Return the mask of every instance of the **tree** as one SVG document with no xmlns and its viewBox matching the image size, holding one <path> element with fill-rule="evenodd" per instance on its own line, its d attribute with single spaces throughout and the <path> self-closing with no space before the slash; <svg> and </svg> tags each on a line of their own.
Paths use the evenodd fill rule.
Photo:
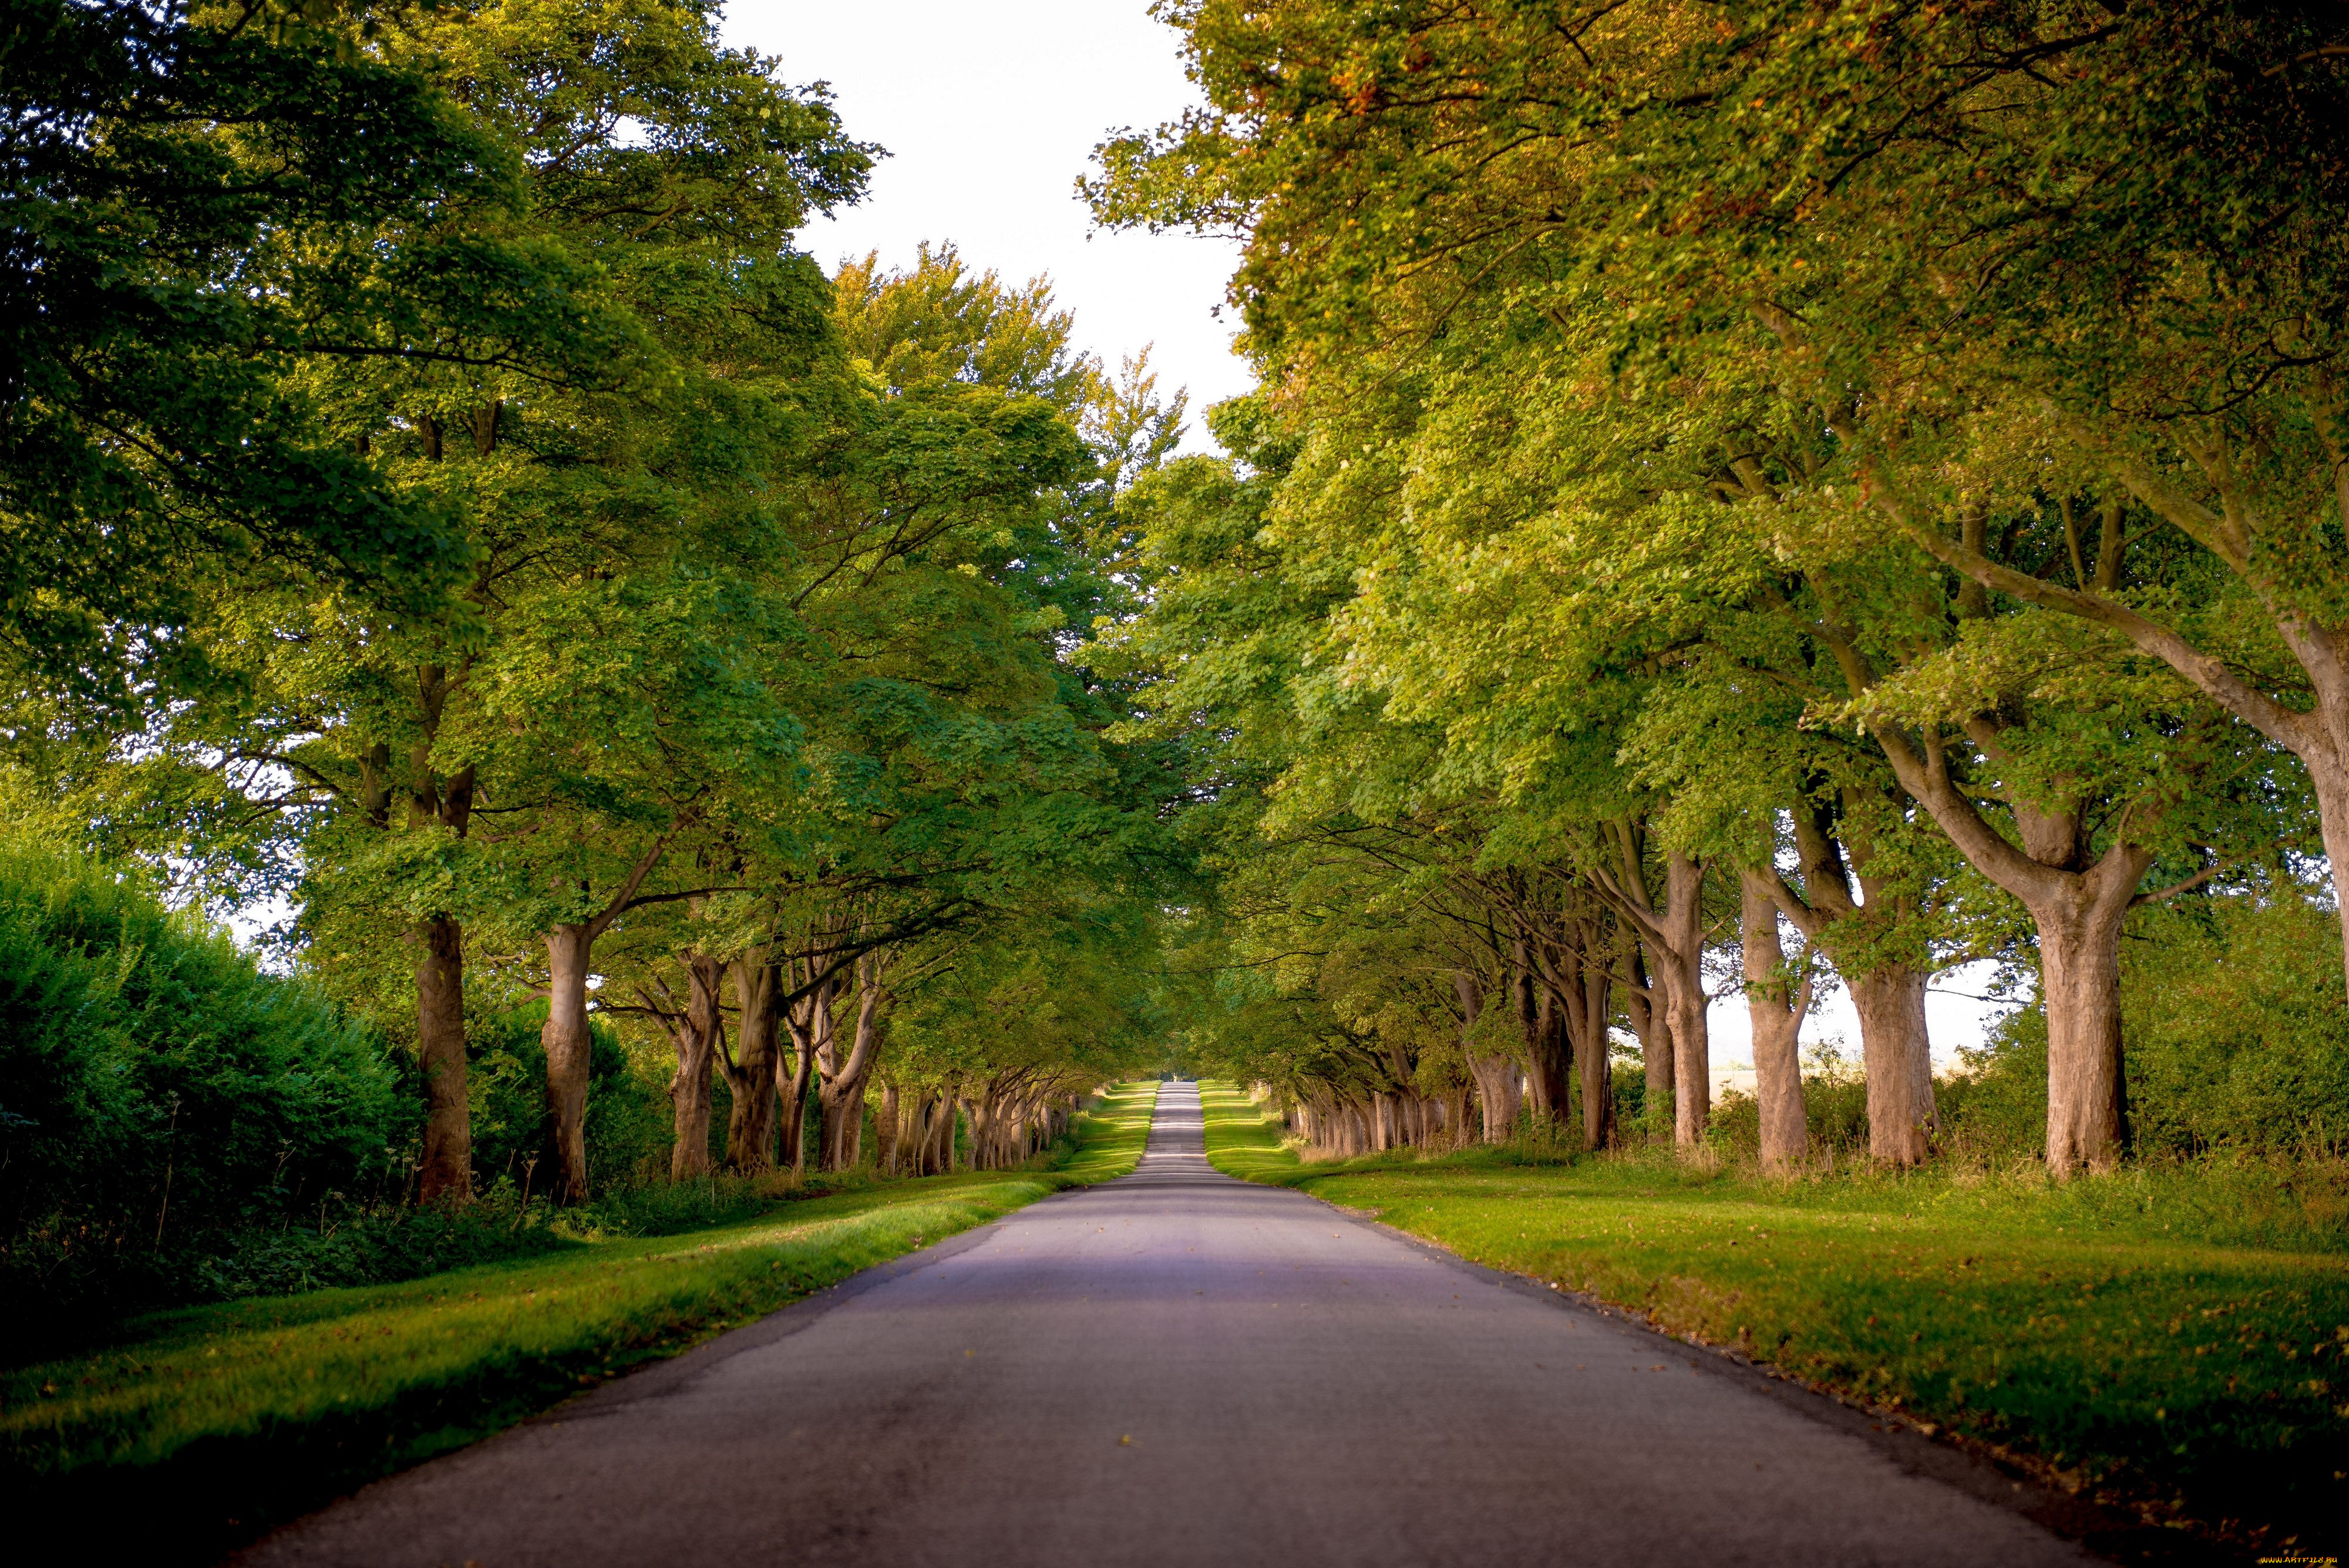
<svg viewBox="0 0 2349 1568">
<path fill-rule="evenodd" d="M 1767 5 L 1702 28 L 1667 6 L 1288 7 L 1273 13 L 1208 0 L 1175 12 L 1210 104 L 1176 126 L 1106 143 L 1096 206 L 1111 222 L 1237 225 L 1250 242 L 1237 286 L 1259 362 L 1317 421 L 1373 422 L 1422 395 L 1430 425 L 1462 421 L 1440 394 L 1501 384 L 1534 403 L 1471 396 L 1470 409 L 1593 453 L 1627 407 L 1651 441 L 1604 459 L 1614 490 L 1715 500 L 1707 529 L 1764 506 L 1782 581 L 1752 585 L 1805 617 L 1899 782 L 1983 874 L 2033 908 L 2054 1037 L 2048 1159 L 2056 1170 L 2109 1162 L 2123 1144 L 2116 984 L 2118 919 L 2156 860 L 2190 860 L 2189 877 L 2220 876 L 2235 845 L 2276 835 L 2244 781 L 2267 770 L 2189 691 L 2306 754 L 2294 676 L 2230 608 L 2230 579 L 2146 545 L 2119 510 L 2097 537 L 2105 587 L 2091 587 L 2078 517 L 2187 445 L 2229 465 L 2197 420 L 2316 432 L 2336 262 L 2297 260 L 2337 186 L 2332 65 L 2311 23 L 2245 5 L 2177 16 L 2056 4 L 1965 15 Z M 2015 655 L 2032 635 L 2065 649 L 2067 679 Z M 1472 510 L 1519 481 L 1506 469 L 1464 489 Z M 2085 640 L 2044 624 L 2053 608 L 2105 629 Z M 2004 826 L 1980 815 L 1974 779 L 1993 779 Z M 2166 625 L 2217 637 L 2196 652 L 2154 634 Z M 2273 218 L 2277 247 L 2242 245 L 2250 223 Z M 2189 540 L 2212 526 L 2165 499 Z M 2285 618 L 2310 625 L 2305 576 Z M 2147 679 L 2155 658 L 2182 679 Z"/>
<path fill-rule="evenodd" d="M 351 587 L 406 614 L 428 609 L 460 576 L 469 557 L 462 522 L 434 493 L 402 484 L 299 373 L 305 364 L 563 379 L 600 374 L 627 348 L 625 327 L 598 307 L 593 272 L 503 231 L 525 199 L 516 151 L 467 115 L 426 73 L 370 46 L 379 18 L 335 5 L 185 7 L 22 0 L 11 6 L 0 149 L 14 220 L 1 278 L 8 324 L 0 355 L 0 579 L 7 656 L 23 674 L 123 712 L 153 680 L 203 684 L 202 640 L 189 636 L 209 594 L 281 570 Z"/>
<path fill-rule="evenodd" d="M 549 1059 L 560 1190 L 573 1197 L 585 1179 L 574 1114 L 584 1064 L 586 957 L 650 844 L 672 834 L 709 771 L 786 748 L 792 725 L 746 669 L 750 647 L 778 634 L 773 609 L 706 565 L 774 540 L 777 522 L 760 497 L 800 455 L 823 403 L 823 285 L 787 240 L 812 205 L 852 197 L 869 153 L 840 135 L 827 108 L 775 84 L 771 63 L 718 47 L 709 17 L 689 5 L 564 3 L 411 19 L 376 47 L 436 77 L 524 180 L 508 209 L 458 215 L 457 239 L 597 281 L 596 317 L 544 299 L 580 350 L 604 350 L 593 376 L 554 380 L 510 363 L 308 360 L 301 382 L 400 490 L 460 521 L 469 576 L 457 600 L 429 614 L 394 617 L 300 579 L 220 587 L 190 639 L 238 675 L 245 698 L 172 712 L 158 750 L 252 806 L 303 843 L 311 939 L 365 951 L 387 914 L 413 933 L 419 1048 L 433 1107 L 424 1162 L 428 1197 L 467 1194 L 463 967 L 466 926 L 543 917 L 524 937 L 551 943 Z M 623 860 L 600 896 L 577 889 L 596 855 Z M 683 718 L 720 725 L 664 753 L 663 726 Z M 662 815 L 656 795 L 670 804 L 647 844 L 626 845 L 623 825 Z M 557 860 L 584 907 L 548 899 Z M 635 146 L 624 120 L 649 128 Z"/>
</svg>

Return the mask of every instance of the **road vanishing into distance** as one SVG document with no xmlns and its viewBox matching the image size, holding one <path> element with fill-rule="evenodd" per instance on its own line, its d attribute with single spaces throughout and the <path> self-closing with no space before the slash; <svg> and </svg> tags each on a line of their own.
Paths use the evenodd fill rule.
<svg viewBox="0 0 2349 1568">
<path fill-rule="evenodd" d="M 1868 1417 L 1519 1280 L 1471 1266 L 1301 1194 L 1223 1178 L 1206 1165 L 1195 1085 L 1163 1085 L 1147 1154 L 1132 1177 L 1053 1198 L 870 1272 L 670 1362 L 616 1381 L 506 1434 L 378 1484 L 260 1542 L 249 1563 L 509 1568 L 681 1564 L 929 1565 L 1541 1564 L 2034 1565 L 2094 1560 L 2025 1516 L 1999 1474 L 1919 1435 L 1872 1431 Z"/>
</svg>

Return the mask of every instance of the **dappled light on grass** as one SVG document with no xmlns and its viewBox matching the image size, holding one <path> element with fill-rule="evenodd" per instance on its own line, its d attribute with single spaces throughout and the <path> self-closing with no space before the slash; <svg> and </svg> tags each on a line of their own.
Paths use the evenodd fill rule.
<svg viewBox="0 0 2349 1568">
<path fill-rule="evenodd" d="M 1254 1101 L 1235 1086 L 1210 1081 L 1200 1084 L 1200 1098 L 1206 1116 L 1206 1144 L 1209 1163 L 1219 1172 L 1248 1179 L 1278 1181 L 1304 1171 L 1297 1154 L 1284 1146 L 1278 1125 L 1260 1117 Z"/>
</svg>

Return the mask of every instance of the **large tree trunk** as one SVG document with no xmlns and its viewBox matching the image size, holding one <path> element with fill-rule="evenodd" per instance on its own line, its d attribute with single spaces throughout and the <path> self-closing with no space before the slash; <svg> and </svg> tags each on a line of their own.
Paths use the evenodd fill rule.
<svg viewBox="0 0 2349 1568">
<path fill-rule="evenodd" d="M 1618 1121 L 1609 1056 L 1603 1031 L 1599 1048 L 1583 1050 L 1578 1059 L 1582 1099 L 1583 1142 L 1586 1149 L 1593 1152 L 1614 1147 L 1618 1140 Z"/>
<path fill-rule="evenodd" d="M 1927 973 L 1896 964 L 1847 979 L 1860 1024 L 1872 1158 L 1897 1166 L 1915 1166 L 1926 1158 L 1940 1129 L 1931 1068 L 1925 1005 Z"/>
<path fill-rule="evenodd" d="M 1668 1126 L 1674 1102 L 1674 1062 L 1669 1011 L 1652 977 L 1646 971 L 1642 945 L 1634 939 L 1630 951 L 1631 985 L 1626 988 L 1625 1010 L 1640 1044 L 1643 1063 L 1643 1133 L 1651 1137 L 1659 1128 Z"/>
<path fill-rule="evenodd" d="M 696 1179 L 710 1174 L 709 1137 L 713 1106 L 713 1079 L 718 1044 L 724 1026 L 719 994 L 724 967 L 716 960 L 693 952 L 685 957 L 688 991 L 684 1014 L 669 1019 L 669 1030 L 678 1060 L 670 1086 L 673 1112 L 672 1181 Z"/>
<path fill-rule="evenodd" d="M 416 934 L 424 952 L 416 971 L 419 1055 L 427 1110 L 420 1169 L 420 1199 L 427 1204 L 461 1205 L 471 1198 L 467 1041 L 464 1016 L 462 930 L 456 919 L 444 916 L 424 921 Z"/>
<path fill-rule="evenodd" d="M 858 1163 L 867 1081 L 877 1060 L 884 1023 L 883 1011 L 889 999 L 880 981 L 887 961 L 880 953 L 868 953 L 857 961 L 858 1007 L 851 1049 L 841 1054 L 833 1031 L 827 1027 L 817 1062 L 823 1077 L 818 1088 L 822 1122 L 822 1147 L 818 1168 L 827 1170 L 852 1169 Z"/>
<path fill-rule="evenodd" d="M 2047 1160 L 2050 1171 L 2060 1176 L 2084 1166 L 2095 1171 L 2110 1168 L 2127 1148 L 2127 1128 L 2119 994 L 2119 947 L 2134 875 L 2117 898 L 2087 896 L 2068 901 L 2069 906 L 2033 911 L 2038 925 L 2042 992 L 2049 1033 Z"/>
<path fill-rule="evenodd" d="M 1709 1030 L 1702 970 L 1702 886 L 1704 867 L 1688 857 L 1672 851 L 1666 856 L 1667 902 L 1660 919 L 1664 936 L 1657 967 L 1665 985 L 1672 1025 L 1674 1085 L 1674 1137 L 1677 1145 L 1687 1148 L 1701 1142 L 1709 1122 L 1710 1102 Z"/>
<path fill-rule="evenodd" d="M 2012 792 L 2009 797 L 2021 847 L 1992 828 L 1952 781 L 1938 735 L 1930 730 L 1922 756 L 1898 730 L 1875 731 L 1901 781 L 1977 869 L 2024 904 L 2036 926 L 2050 1045 L 2046 1163 L 2051 1174 L 2062 1178 L 2082 1168 L 2106 1170 L 2123 1156 L 2127 1141 L 2118 995 L 2119 945 L 2124 921 L 2153 854 L 2128 831 L 2135 807 L 2119 813 L 2121 834 L 2100 856 L 2093 853 L 2088 816 L 2078 802 L 2052 806 Z M 2006 762 L 1994 728 L 1985 720 L 1969 728 L 1977 744 L 1995 763 Z"/>
<path fill-rule="evenodd" d="M 423 919 L 416 933 L 422 950 L 416 971 L 419 1064 L 427 1108 L 419 1179 L 421 1202 L 460 1206 L 470 1201 L 471 1191 L 468 1056 L 464 1018 L 462 928 L 452 913 L 442 912 Z M 427 666 L 419 672 L 424 735 L 411 749 L 408 818 L 411 828 L 437 826 L 466 837 L 476 785 L 475 770 L 470 765 L 440 782 L 431 768 L 431 740 L 438 732 L 448 690 L 447 675 L 440 667 Z M 367 820 L 378 828 L 388 827 L 391 787 L 388 743 L 377 742 L 361 761 L 362 794 Z"/>
<path fill-rule="evenodd" d="M 1634 925 L 1655 983 L 1647 1001 L 1651 1014 L 1661 1010 L 1669 1022 L 1671 1045 L 1672 1122 L 1675 1143 L 1686 1148 L 1701 1142 L 1710 1117 L 1709 1033 L 1702 970 L 1702 893 L 1705 867 L 1678 850 L 1664 853 L 1665 895 L 1661 908 L 1650 897 L 1638 835 L 1627 823 L 1617 833 L 1624 871 L 1620 882 L 1602 869 L 1596 874 L 1619 912 Z M 1651 1088 L 1656 1087 L 1651 1067 Z"/>
<path fill-rule="evenodd" d="M 738 1007 L 738 1052 L 730 1061 L 721 1054 L 719 1063 L 732 1094 L 725 1156 L 727 1168 L 737 1175 L 756 1175 L 772 1169 L 776 1140 L 777 1065 L 781 1054 L 779 999 L 780 967 L 766 961 L 764 950 L 755 950 L 730 964 Z"/>
<path fill-rule="evenodd" d="M 1751 1023 L 1760 1120 L 1760 1160 L 1765 1170 L 1783 1170 L 1801 1163 L 1807 1152 L 1808 1136 L 1799 1059 L 1799 1028 L 1810 1001 L 1811 984 L 1806 980 L 1798 989 L 1787 984 L 1773 874 L 1750 870 L 1741 873 L 1741 927 L 1742 956 Z"/>
<path fill-rule="evenodd" d="M 876 1167 L 884 1175 L 896 1174 L 899 1141 L 899 1092 L 894 1084 L 885 1082 L 882 1085 L 882 1096 L 875 1118 L 876 1149 Z"/>
<path fill-rule="evenodd" d="M 588 1017 L 588 980 L 593 937 L 586 924 L 563 924 L 546 933 L 549 974 L 549 1012 L 541 1035 L 546 1060 L 545 1109 L 547 1137 L 546 1162 L 553 1173 L 552 1191 L 558 1203 L 583 1203 L 589 1194 L 585 1124 L 592 1043 Z"/>
<path fill-rule="evenodd" d="M 1482 1118 L 1482 1138 L 1486 1143 L 1505 1142 L 1512 1134 L 1519 1107 L 1519 1071 L 1516 1063 L 1495 1053 L 1479 1053 L 1470 1042 L 1475 1025 L 1485 1000 L 1481 982 L 1465 970 L 1454 971 L 1455 986 L 1464 1016 L 1462 1030 L 1464 1053 L 1477 1094 Z"/>
<path fill-rule="evenodd" d="M 2320 829 L 2335 892 L 2336 910 L 2341 909 L 2344 866 L 2349 867 L 2349 766 L 2343 765 L 2342 757 L 2349 754 L 2349 745 L 2311 749 L 2300 753 L 2310 774 L 2319 809 Z M 2343 942 L 2344 975 L 2349 975 L 2349 917 L 2339 920 Z"/>
<path fill-rule="evenodd" d="M 584 1202 L 589 1195 L 585 1126 L 592 1042 L 588 1022 L 588 983 L 594 943 L 629 905 L 660 857 L 667 837 L 666 834 L 645 850 L 603 909 L 585 922 L 559 924 L 545 933 L 549 974 L 549 1015 L 541 1035 L 546 1059 L 547 1162 L 554 1170 L 554 1195 L 560 1203 Z"/>
<path fill-rule="evenodd" d="M 1928 971 L 1880 961 L 1872 970 L 1846 972 L 1860 1023 L 1872 1158 L 1899 1167 L 1917 1164 L 1926 1157 L 1938 1128 L 1924 1003 Z M 1858 834 L 1838 824 L 1834 805 L 1813 791 L 1789 805 L 1802 866 L 1801 893 L 1773 873 L 1764 873 L 1779 897 L 1781 909 L 1817 946 L 1848 937 L 1857 927 L 1864 939 L 1858 950 L 1880 946 L 1916 917 L 1904 897 L 1870 870 L 1878 858 L 1861 815 Z M 1856 788 L 1843 794 L 1847 825 L 1860 796 Z M 1856 871 L 1866 902 L 1853 899 L 1850 881 Z M 1852 840 L 1848 860 L 1842 846 L 1847 836 Z"/>
<path fill-rule="evenodd" d="M 1569 1116 L 1572 1076 L 1572 1048 L 1563 1012 L 1550 990 L 1539 981 L 1523 940 L 1516 943 L 1516 962 L 1511 978 L 1511 993 L 1526 1050 L 1530 1106 L 1537 1126 L 1563 1130 Z"/>
</svg>

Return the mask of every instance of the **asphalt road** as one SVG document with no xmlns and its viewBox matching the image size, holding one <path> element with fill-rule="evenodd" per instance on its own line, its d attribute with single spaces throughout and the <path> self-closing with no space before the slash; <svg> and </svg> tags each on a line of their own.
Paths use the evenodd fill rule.
<svg viewBox="0 0 2349 1568">
<path fill-rule="evenodd" d="M 1050 1199 L 871 1273 L 481 1445 L 376 1485 L 254 1547 L 250 1563 L 583 1568 L 625 1564 L 995 1565 L 1393 1564 L 1992 1564 L 2003 1568 L 2090 1560 L 2006 1503 L 2003 1479 L 1920 1438 L 1872 1432 L 1866 1417 L 1530 1285 L 1471 1267 L 1301 1195 L 1223 1179 L 1206 1165 L 1195 1085 L 1164 1087 L 1148 1155 L 1132 1178 Z"/>
</svg>

